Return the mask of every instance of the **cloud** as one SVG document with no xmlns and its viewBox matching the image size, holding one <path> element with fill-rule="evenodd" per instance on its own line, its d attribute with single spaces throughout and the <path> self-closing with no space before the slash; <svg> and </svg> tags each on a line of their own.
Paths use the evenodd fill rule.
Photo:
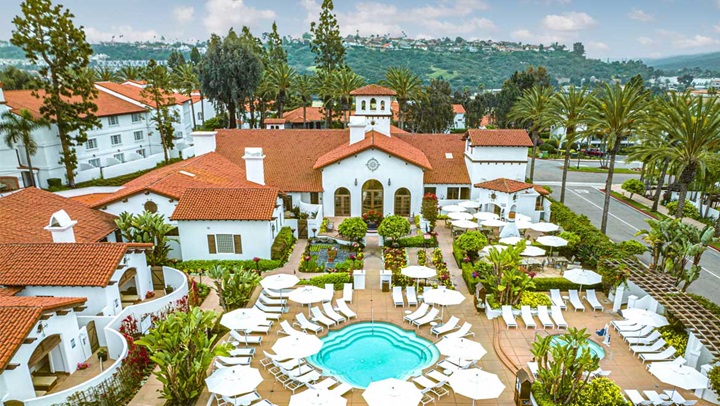
<svg viewBox="0 0 720 406">
<path fill-rule="evenodd" d="M 589 15 L 583 12 L 568 12 L 561 15 L 546 15 L 542 21 L 542 26 L 548 30 L 559 31 L 578 31 L 588 29 L 596 26 L 597 22 Z"/>
<path fill-rule="evenodd" d="M 230 28 L 245 25 L 250 27 L 265 26 L 262 20 L 270 20 L 276 18 L 276 14 L 273 10 L 267 9 L 259 9 L 246 5 L 243 0 L 207 0 L 205 4 L 206 15 L 203 20 L 204 25 L 208 32 L 214 33 L 223 34 Z"/>
<path fill-rule="evenodd" d="M 536 44 L 542 44 L 549 45 L 555 42 L 563 43 L 568 42 L 568 38 L 562 35 L 555 33 L 547 33 L 539 34 L 526 29 L 519 29 L 511 32 L 510 36 L 513 40 L 527 43 Z"/>
<path fill-rule="evenodd" d="M 180 23 L 185 23 L 189 22 L 193 20 L 195 8 L 191 6 L 180 6 L 173 9 L 172 13 L 176 21 Z"/>
<path fill-rule="evenodd" d="M 626 15 L 630 19 L 635 20 L 643 22 L 649 22 L 654 21 L 655 17 L 651 14 L 649 14 L 640 9 L 633 9 Z"/>
<path fill-rule="evenodd" d="M 124 25 L 120 26 L 111 26 L 109 31 L 102 31 L 93 27 L 87 27 L 84 29 L 88 42 L 92 43 L 113 41 L 122 42 L 134 42 L 155 41 L 159 40 L 161 36 L 154 30 L 139 30 L 128 25 Z"/>
<path fill-rule="evenodd" d="M 646 46 L 655 44 L 655 41 L 652 39 L 648 37 L 640 37 L 636 39 L 640 44 Z"/>
<path fill-rule="evenodd" d="M 658 35 L 664 38 L 672 47 L 681 49 L 688 48 L 696 48 L 714 46 L 720 45 L 720 40 L 708 36 L 697 34 L 693 36 L 687 36 L 678 32 L 667 30 L 657 30 Z"/>
<path fill-rule="evenodd" d="M 602 42 L 595 41 L 591 41 L 586 44 L 586 48 L 590 51 L 606 51 L 610 50 L 610 48 L 606 43 Z"/>
</svg>

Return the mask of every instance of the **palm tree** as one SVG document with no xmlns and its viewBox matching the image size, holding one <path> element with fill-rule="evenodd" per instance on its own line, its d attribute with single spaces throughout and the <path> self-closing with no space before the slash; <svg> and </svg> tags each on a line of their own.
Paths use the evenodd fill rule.
<svg viewBox="0 0 720 406">
<path fill-rule="evenodd" d="M 335 110 L 335 103 L 332 86 L 332 72 L 322 69 L 318 69 L 313 77 L 313 85 L 317 94 L 322 101 L 324 111 L 326 128 L 330 128 L 333 114 Z"/>
<path fill-rule="evenodd" d="M 118 81 L 119 77 L 115 71 L 107 67 L 98 67 L 94 69 L 95 81 L 107 81 L 114 82 Z"/>
<path fill-rule="evenodd" d="M 546 125 L 556 125 L 561 123 L 565 130 L 565 151 L 561 189 L 560 202 L 564 204 L 568 168 L 570 157 L 570 145 L 574 144 L 581 137 L 582 133 L 578 127 L 581 124 L 585 114 L 588 100 L 591 96 L 586 87 L 580 90 L 576 90 L 575 86 L 571 86 L 567 92 L 560 91 L 554 94 L 550 101 L 544 119 Z"/>
<path fill-rule="evenodd" d="M 545 117 L 553 92 L 552 88 L 536 85 L 531 88 L 524 91 L 523 94 L 513 105 L 510 112 L 510 118 L 528 126 L 532 136 L 533 146 L 530 173 L 529 178 L 532 183 L 534 176 L 534 171 L 539 131 L 544 127 Z"/>
<path fill-rule="evenodd" d="M 601 227 L 602 233 L 606 232 L 614 168 L 617 154 L 623 140 L 645 125 L 647 117 L 648 98 L 640 83 L 633 81 L 623 87 L 618 83 L 611 85 L 605 83 L 597 97 L 591 99 L 585 121 L 592 132 L 603 134 L 606 141 L 607 151 L 610 157 L 605 188 L 605 195 Z"/>
<path fill-rule="evenodd" d="M 307 106 L 311 105 L 312 101 L 312 97 L 314 92 L 313 78 L 311 75 L 303 74 L 296 76 L 293 86 L 297 95 L 300 100 L 303 110 L 303 128 L 307 128 L 306 111 Z"/>
<path fill-rule="evenodd" d="M 200 83 L 194 67 L 188 64 L 184 64 L 177 67 L 173 72 L 173 78 L 174 86 L 181 90 L 183 94 L 191 99 L 190 104 L 194 130 L 196 127 L 196 115 L 194 109 L 194 104 L 192 101 L 192 93 L 196 90 L 200 88 Z"/>
<path fill-rule="evenodd" d="M 272 65 L 265 77 L 268 90 L 274 95 L 278 119 L 283 117 L 285 102 L 297 76 L 296 70 L 285 63 Z"/>
<path fill-rule="evenodd" d="M 352 98 L 350 93 L 364 84 L 364 79 L 348 68 L 344 68 L 333 72 L 330 83 L 331 93 L 340 105 L 340 107 L 344 114 L 344 127 L 346 127 L 349 119 L 349 111 L 352 106 Z"/>
<path fill-rule="evenodd" d="M 0 133 L 4 134 L 4 141 L 7 146 L 11 148 L 18 144 L 23 144 L 27 162 L 30 173 L 30 186 L 36 186 L 31 158 L 37 151 L 38 146 L 31 132 L 43 127 L 49 127 L 48 121 L 43 118 L 35 118 L 31 112 L 26 109 L 22 109 L 16 114 L 6 110 L 0 117 Z"/>
<path fill-rule="evenodd" d="M 403 67 L 388 67 L 385 78 L 379 82 L 380 85 L 385 86 L 393 90 L 397 93 L 396 98 L 399 109 L 398 114 L 399 128 L 404 129 L 405 118 L 408 102 L 415 99 L 422 89 L 422 83 L 419 77 L 410 70 Z"/>
<path fill-rule="evenodd" d="M 120 68 L 118 74 L 122 80 L 126 81 L 133 80 L 138 80 L 141 76 L 141 72 L 140 67 L 127 65 Z"/>
<path fill-rule="evenodd" d="M 659 174 L 652 205 L 651 211 L 657 211 L 665 180 L 671 162 L 664 152 L 667 146 L 667 140 L 666 135 L 658 131 L 650 130 L 652 131 L 645 131 L 640 138 L 640 142 L 628 148 L 626 162 L 637 161 L 642 162 L 645 170 L 651 172 L 652 176 L 646 174 L 646 183 L 651 185 L 655 172 L 659 170 Z"/>
<path fill-rule="evenodd" d="M 669 98 L 659 100 L 661 114 L 655 114 L 655 121 L 658 129 L 667 134 L 668 146 L 666 153 L 671 160 L 680 165 L 679 176 L 680 187 L 676 217 L 682 218 L 689 184 L 693 182 L 697 174 L 705 171 L 705 162 L 713 157 L 720 147 L 720 104 L 715 97 L 708 98 L 692 96 L 688 91 L 682 94 L 672 93 Z"/>
</svg>

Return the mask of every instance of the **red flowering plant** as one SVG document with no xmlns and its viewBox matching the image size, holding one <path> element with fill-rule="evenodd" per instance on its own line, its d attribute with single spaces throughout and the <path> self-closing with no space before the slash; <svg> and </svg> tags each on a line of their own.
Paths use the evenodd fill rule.
<svg viewBox="0 0 720 406">
<path fill-rule="evenodd" d="M 77 364 L 77 369 L 79 370 L 83 370 L 88 368 L 89 367 L 89 363 L 85 362 L 80 362 L 78 363 Z"/>
<path fill-rule="evenodd" d="M 382 221 L 383 217 L 382 213 L 380 211 L 371 209 L 366 212 L 362 214 L 362 219 L 367 223 L 373 223 L 378 224 Z"/>
<path fill-rule="evenodd" d="M 151 290 L 147 292 L 145 296 L 146 299 L 154 298 L 155 296 L 155 292 Z"/>
</svg>

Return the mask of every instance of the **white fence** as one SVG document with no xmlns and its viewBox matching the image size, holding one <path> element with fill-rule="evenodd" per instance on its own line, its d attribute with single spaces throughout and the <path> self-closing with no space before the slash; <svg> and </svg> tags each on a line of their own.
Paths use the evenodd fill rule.
<svg viewBox="0 0 720 406">
<path fill-rule="evenodd" d="M 143 170 L 154 168 L 158 163 L 164 160 L 164 153 L 159 153 L 140 159 L 100 168 L 93 168 L 78 172 L 75 177 L 75 182 L 83 182 L 100 178 L 102 173 L 102 178 L 112 178 Z"/>
<path fill-rule="evenodd" d="M 25 406 L 47 406 L 64 403 L 74 393 L 94 387 L 111 378 L 121 365 L 128 353 L 128 346 L 126 341 L 119 331 L 122 321 L 131 315 L 138 321 L 148 319 L 147 315 L 159 313 L 188 294 L 188 286 L 185 274 L 173 268 L 163 266 L 163 272 L 166 286 L 170 286 L 174 288 L 173 292 L 158 299 L 129 306 L 117 315 L 103 328 L 105 343 L 108 348 L 109 358 L 117 360 L 100 374 L 76 386 L 63 391 L 44 396 L 23 401 Z M 141 331 L 146 332 L 146 326 L 140 326 Z"/>
</svg>

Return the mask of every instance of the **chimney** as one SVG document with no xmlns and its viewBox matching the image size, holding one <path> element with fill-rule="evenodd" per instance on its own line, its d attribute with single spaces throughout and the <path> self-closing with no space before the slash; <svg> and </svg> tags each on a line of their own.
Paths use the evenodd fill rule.
<svg viewBox="0 0 720 406">
<path fill-rule="evenodd" d="M 71 220 L 68 214 L 64 210 L 60 210 L 52 214 L 49 224 L 44 229 L 51 232 L 54 243 L 72 243 L 76 242 L 74 234 L 73 228 L 77 223 L 77 221 Z"/>
<path fill-rule="evenodd" d="M 211 152 L 215 152 L 216 148 L 216 139 L 217 131 L 195 131 L 191 133 L 191 135 L 193 140 L 195 152 L 195 156 L 200 156 Z"/>
<path fill-rule="evenodd" d="M 245 148 L 245 154 L 242 158 L 245 160 L 246 178 L 249 182 L 251 182 L 262 185 L 265 185 L 264 174 L 264 160 L 265 156 L 263 153 L 262 148 Z"/>
<path fill-rule="evenodd" d="M 361 141 L 365 139 L 366 127 L 366 121 L 365 117 L 361 116 L 351 116 L 348 125 L 350 129 L 350 145 L 354 144 Z"/>
</svg>

